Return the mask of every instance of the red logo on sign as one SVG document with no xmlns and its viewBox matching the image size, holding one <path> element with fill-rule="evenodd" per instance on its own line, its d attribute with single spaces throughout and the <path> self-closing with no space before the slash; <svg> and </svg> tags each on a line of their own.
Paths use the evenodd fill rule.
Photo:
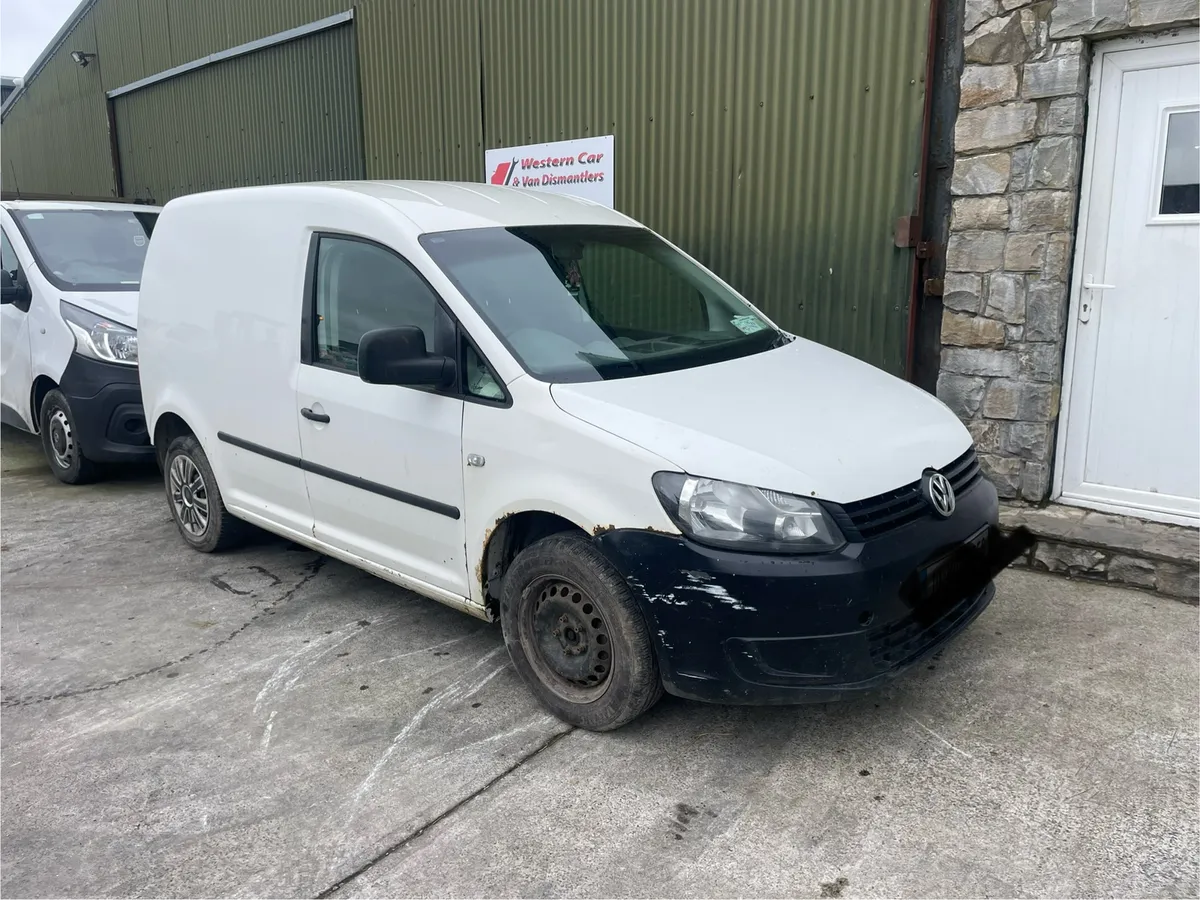
<svg viewBox="0 0 1200 900">
<path fill-rule="evenodd" d="M 497 185 L 509 185 L 515 168 L 516 160 L 511 160 L 513 161 L 500 163 L 490 177 L 490 183 Z"/>
</svg>

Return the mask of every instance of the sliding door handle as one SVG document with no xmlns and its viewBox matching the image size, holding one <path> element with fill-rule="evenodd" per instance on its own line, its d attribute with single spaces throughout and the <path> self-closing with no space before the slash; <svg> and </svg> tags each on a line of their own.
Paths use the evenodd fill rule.
<svg viewBox="0 0 1200 900">
<path fill-rule="evenodd" d="M 314 412 L 311 408 L 301 408 L 301 415 L 305 418 L 318 423 L 330 423 L 330 418 L 328 414 Z"/>
</svg>

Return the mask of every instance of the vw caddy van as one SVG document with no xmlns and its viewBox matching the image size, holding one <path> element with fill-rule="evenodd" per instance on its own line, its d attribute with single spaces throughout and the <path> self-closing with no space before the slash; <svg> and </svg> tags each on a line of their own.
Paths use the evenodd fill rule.
<svg viewBox="0 0 1200 900">
<path fill-rule="evenodd" d="M 142 266 L 159 208 L 132 204 L 43 201 L 7 201 L 1 204 L 2 260 L 0 275 L 0 406 L 3 423 L 39 435 L 52 473 L 62 482 L 76 484 L 93 480 L 100 472 L 99 464 L 154 460 L 154 455 L 142 410 L 138 377 L 138 348 L 135 321 Z"/>
<path fill-rule="evenodd" d="M 877 686 L 941 646 L 977 616 L 993 598 L 990 578 L 961 578 L 963 567 L 996 532 L 997 493 L 980 472 L 968 431 L 940 401 L 874 367 L 783 331 L 724 282 L 673 245 L 618 211 L 564 196 L 473 184 L 363 182 L 243 188 L 184 196 L 164 206 L 145 264 L 138 320 L 143 398 L 172 513 L 183 539 L 200 552 L 234 547 L 253 524 L 485 620 L 499 620 L 516 670 L 544 705 L 567 722 L 596 730 L 613 729 L 641 714 L 666 691 L 689 699 L 746 703 L 823 701 Z"/>
</svg>

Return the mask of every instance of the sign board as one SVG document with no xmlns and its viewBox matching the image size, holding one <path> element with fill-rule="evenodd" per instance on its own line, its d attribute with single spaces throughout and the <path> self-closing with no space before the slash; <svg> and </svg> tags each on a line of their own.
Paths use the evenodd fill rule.
<svg viewBox="0 0 1200 900">
<path fill-rule="evenodd" d="M 567 194 L 584 198 L 611 208 L 614 204 L 614 135 L 495 149 L 485 151 L 485 178 L 489 183 L 516 188 Z"/>
</svg>

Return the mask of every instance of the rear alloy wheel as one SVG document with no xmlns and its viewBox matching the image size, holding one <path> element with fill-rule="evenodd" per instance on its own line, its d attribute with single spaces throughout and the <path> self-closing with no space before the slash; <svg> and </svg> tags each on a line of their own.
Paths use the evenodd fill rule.
<svg viewBox="0 0 1200 900">
<path fill-rule="evenodd" d="M 172 515 L 181 535 L 190 546 L 201 552 L 212 552 L 230 549 L 244 542 L 251 526 L 233 516 L 225 507 L 214 475 L 204 452 L 197 439 L 189 434 L 170 441 L 164 461 L 164 479 L 167 496 Z"/>
<path fill-rule="evenodd" d="M 561 720 L 589 730 L 604 731 L 620 727 L 646 711 L 662 696 L 661 683 L 646 622 L 628 586 L 611 564 L 582 535 L 558 534 L 533 543 L 517 556 L 505 577 L 500 613 L 506 642 L 516 670 L 540 701 Z"/>
<path fill-rule="evenodd" d="M 202 538 L 209 524 L 209 503 L 206 486 L 199 470 L 189 457 L 183 454 L 173 457 L 167 477 L 171 502 L 179 527 L 191 537 L 197 539 Z"/>
<path fill-rule="evenodd" d="M 86 457 L 80 445 L 72 411 L 65 395 L 60 390 L 52 390 L 46 396 L 42 405 L 40 417 L 40 429 L 44 452 L 52 472 L 63 483 L 75 485 L 88 483 L 95 480 L 98 474 L 98 466 Z"/>
</svg>

